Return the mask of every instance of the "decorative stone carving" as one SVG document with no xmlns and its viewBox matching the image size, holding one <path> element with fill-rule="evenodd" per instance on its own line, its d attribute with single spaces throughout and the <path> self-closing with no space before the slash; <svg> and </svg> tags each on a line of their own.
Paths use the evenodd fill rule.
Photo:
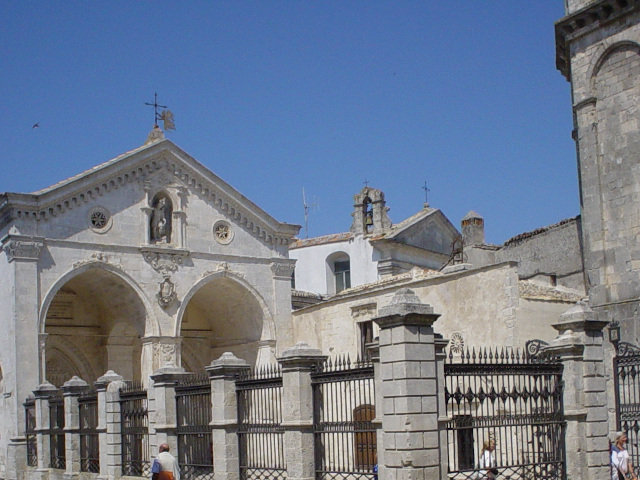
<svg viewBox="0 0 640 480">
<path fill-rule="evenodd" d="M 352 318 L 357 322 L 364 321 L 371 319 L 375 315 L 376 311 L 377 303 L 367 303 L 369 304 L 360 305 L 351 307 L 352 314 Z"/>
<path fill-rule="evenodd" d="M 291 278 L 295 267 L 295 263 L 291 262 L 274 262 L 270 264 L 274 276 L 279 277 Z"/>
<path fill-rule="evenodd" d="M 16 260 L 37 260 L 43 247 L 43 242 L 35 239 L 27 239 L 28 237 L 23 238 L 25 239 L 9 238 L 4 245 L 3 248 L 6 253 L 9 262 Z"/>
<path fill-rule="evenodd" d="M 462 354 L 465 346 L 465 342 L 463 336 L 458 332 L 454 332 L 451 336 L 449 344 L 449 348 L 451 353 L 458 356 Z"/>
<path fill-rule="evenodd" d="M 170 278 L 171 277 L 165 276 L 163 280 L 159 285 L 159 292 L 156 296 L 159 303 L 161 307 L 166 309 L 168 307 L 176 300 L 177 296 L 175 291 L 175 287 Z"/>
<path fill-rule="evenodd" d="M 110 211 L 103 207 L 95 207 L 88 211 L 88 218 L 89 226 L 91 230 L 97 233 L 104 234 L 111 228 L 112 224 L 112 217 Z"/>
<path fill-rule="evenodd" d="M 161 367 L 167 365 L 177 365 L 176 360 L 177 362 L 178 348 L 175 343 L 154 343 L 153 347 L 154 349 L 154 355 L 157 361 L 157 364 Z"/>
<path fill-rule="evenodd" d="M 182 265 L 185 257 L 188 256 L 188 252 L 184 251 L 177 251 L 173 250 L 167 251 L 163 251 L 159 249 L 145 248 L 141 248 L 140 250 L 146 262 L 150 264 L 153 269 L 165 276 L 172 272 L 176 271 L 179 265 Z"/>
<path fill-rule="evenodd" d="M 73 264 L 73 268 L 77 268 L 87 264 L 98 263 L 105 263 L 116 267 L 121 270 L 120 266 L 112 264 L 108 256 L 100 252 L 94 253 L 86 260 L 76 262 Z"/>
<path fill-rule="evenodd" d="M 215 223 L 213 228 L 214 236 L 215 240 L 220 244 L 225 245 L 229 244 L 234 238 L 234 231 L 231 226 L 226 220 L 220 220 Z"/>
</svg>

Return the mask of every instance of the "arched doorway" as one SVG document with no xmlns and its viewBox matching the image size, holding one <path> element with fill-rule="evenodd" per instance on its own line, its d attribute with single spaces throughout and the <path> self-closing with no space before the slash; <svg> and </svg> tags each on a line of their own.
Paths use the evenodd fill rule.
<svg viewBox="0 0 640 480">
<path fill-rule="evenodd" d="M 145 332 L 146 310 L 137 293 L 123 278 L 103 268 L 90 268 L 69 279 L 58 289 L 48 306 L 44 320 L 44 331 L 46 335 L 45 358 L 45 378 L 58 387 L 75 374 L 86 381 L 91 382 L 108 370 L 113 370 L 128 380 L 141 380 L 141 338 Z"/>
<path fill-rule="evenodd" d="M 189 300 L 184 311 L 180 327 L 180 334 L 182 338 L 182 365 L 186 370 L 203 374 L 205 366 L 210 364 L 212 360 L 218 358 L 225 352 L 229 351 L 253 365 L 256 361 L 264 328 L 264 309 L 253 292 L 232 277 L 223 276 L 212 279 L 198 288 Z"/>
</svg>

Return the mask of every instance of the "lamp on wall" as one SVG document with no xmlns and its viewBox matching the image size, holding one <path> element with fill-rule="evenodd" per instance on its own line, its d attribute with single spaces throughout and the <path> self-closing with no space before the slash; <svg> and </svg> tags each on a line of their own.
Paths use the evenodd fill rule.
<svg viewBox="0 0 640 480">
<path fill-rule="evenodd" d="M 615 321 L 611 321 L 608 326 L 609 332 L 609 340 L 617 349 L 617 346 L 620 340 L 620 326 L 619 322 Z"/>
</svg>

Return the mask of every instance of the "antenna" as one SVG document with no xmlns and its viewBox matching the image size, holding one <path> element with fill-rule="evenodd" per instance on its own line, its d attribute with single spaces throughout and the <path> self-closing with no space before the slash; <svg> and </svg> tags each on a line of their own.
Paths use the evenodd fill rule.
<svg viewBox="0 0 640 480">
<path fill-rule="evenodd" d="M 310 205 L 307 204 L 306 199 L 305 190 L 303 186 L 302 190 L 303 200 L 304 215 L 305 221 L 305 238 L 308 238 L 308 217 L 310 210 L 314 208 L 318 210 L 319 206 L 315 201 L 315 195 L 314 198 L 314 202 Z"/>
</svg>

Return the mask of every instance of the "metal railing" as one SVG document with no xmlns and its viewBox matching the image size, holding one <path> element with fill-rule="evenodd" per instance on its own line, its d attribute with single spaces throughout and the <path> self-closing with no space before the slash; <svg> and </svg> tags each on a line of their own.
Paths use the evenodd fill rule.
<svg viewBox="0 0 640 480">
<path fill-rule="evenodd" d="M 178 459 L 182 480 L 189 480 L 198 479 L 205 480 L 211 480 L 213 476 L 213 449 L 211 427 L 211 384 L 208 376 L 193 376 L 187 378 L 177 385 L 175 390 L 176 400 Z"/>
<path fill-rule="evenodd" d="M 78 397 L 79 419 L 80 451 L 80 468 L 81 472 L 99 473 L 100 469 L 99 452 L 98 419 L 98 403 L 97 392 L 94 390 L 89 390 Z"/>
<path fill-rule="evenodd" d="M 449 475 L 452 479 L 474 479 L 486 473 L 479 459 L 484 455 L 498 471 L 499 478 L 561 480 L 566 477 L 565 458 L 565 423 L 563 409 L 563 366 L 556 358 L 503 348 L 499 349 L 464 350 L 456 357 L 450 351 L 445 364 L 445 400 L 450 420 L 447 424 Z"/>
<path fill-rule="evenodd" d="M 329 479 L 373 479 L 377 477 L 375 470 L 377 460 L 376 431 L 372 422 L 375 416 L 375 394 L 373 363 L 357 360 L 353 365 L 347 356 L 333 360 L 329 359 L 311 374 L 313 391 L 316 478 L 320 480 Z"/>
<path fill-rule="evenodd" d="M 35 399 L 29 397 L 24 404 L 25 410 L 25 432 L 27 452 L 27 465 L 31 467 L 37 467 L 37 442 L 35 430 L 36 424 Z"/>
<path fill-rule="evenodd" d="M 237 380 L 236 385 L 238 404 L 238 432 L 240 452 L 240 476 L 241 480 L 283 479 L 287 478 L 286 465 L 284 457 L 284 430 L 281 425 L 282 419 L 282 375 L 278 365 L 260 367 L 254 371 L 241 375 Z"/>
<path fill-rule="evenodd" d="M 50 437 L 50 468 L 57 469 L 66 469 L 66 460 L 65 437 L 64 427 L 65 423 L 64 399 L 59 389 L 55 394 L 49 397 L 49 417 L 50 423 L 48 432 Z"/>
<path fill-rule="evenodd" d="M 128 476 L 134 476 L 149 477 L 151 468 L 148 425 L 148 407 L 147 392 L 140 383 L 128 382 L 120 391 L 122 450 L 122 474 Z"/>
</svg>

